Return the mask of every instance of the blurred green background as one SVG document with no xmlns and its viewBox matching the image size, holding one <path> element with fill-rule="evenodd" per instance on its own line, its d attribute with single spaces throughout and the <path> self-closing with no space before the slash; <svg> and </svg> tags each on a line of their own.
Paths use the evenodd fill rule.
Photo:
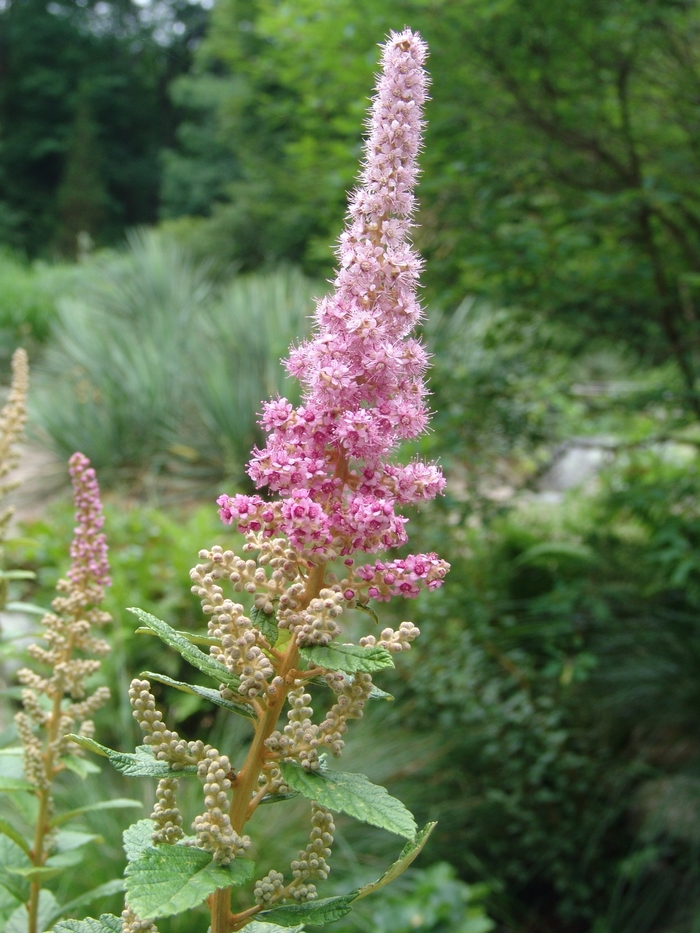
<svg viewBox="0 0 700 933">
<path fill-rule="evenodd" d="M 396 697 L 355 726 L 345 767 L 367 773 L 439 826 L 416 869 L 333 929 L 351 933 L 700 933 L 700 2 L 683 0 L 218 0 L 214 5 L 183 0 L 0 0 L 0 367 L 6 384 L 13 348 L 26 346 L 32 367 L 31 414 L 18 523 L 4 555 L 7 566 L 37 571 L 36 582 L 14 582 L 13 597 L 48 606 L 56 579 L 66 568 L 72 521 L 64 462 L 78 448 L 92 459 L 104 490 L 114 585 L 108 597 L 114 647 L 100 676 L 113 687 L 113 702 L 98 718 L 98 739 L 128 749 L 136 738 L 125 696 L 130 677 L 151 668 L 179 675 L 181 660 L 135 630 L 125 607 L 139 605 L 183 629 L 203 626 L 187 575 L 201 548 L 238 539 L 215 518 L 215 495 L 250 490 L 244 471 L 263 397 L 295 393 L 277 361 L 308 328 L 314 299 L 327 290 L 346 201 L 360 158 L 363 118 L 383 35 L 408 23 L 429 41 L 432 84 L 415 241 L 426 259 L 424 336 L 432 358 L 433 431 L 401 456 L 440 457 L 450 481 L 446 496 L 410 519 L 411 550 L 436 550 L 453 565 L 445 587 L 408 605 L 381 606 L 385 625 L 413 618 L 423 636 L 382 686 Z M 396 840 L 342 821 L 328 894 L 374 878 L 397 853 Z M 101 836 L 85 874 L 48 883 L 66 899 L 120 871 L 121 810 L 86 815 L 84 829 Z M 233 750 L 247 739 L 192 697 L 162 688 L 159 699 L 188 738 L 204 728 Z M 304 842 L 300 812 L 293 804 L 260 815 L 264 871 Z M 11 747 L 19 624 L 5 613 L 0 671 L 0 746 Z M 150 796 L 152 789 L 104 772 L 101 778 L 66 777 L 61 797 Z M 205 933 L 204 913 L 160 925 L 164 933 Z M 0 896 L 0 929 L 9 915 Z"/>
</svg>

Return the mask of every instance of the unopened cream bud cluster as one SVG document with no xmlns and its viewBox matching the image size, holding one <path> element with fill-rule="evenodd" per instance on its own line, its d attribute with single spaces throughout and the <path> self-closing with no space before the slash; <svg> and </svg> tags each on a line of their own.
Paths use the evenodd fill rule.
<svg viewBox="0 0 700 933">
<path fill-rule="evenodd" d="M 198 767 L 198 775 L 204 780 L 205 812 L 195 818 L 193 825 L 196 835 L 196 846 L 213 853 L 214 860 L 224 865 L 229 864 L 236 857 L 243 856 L 252 843 L 247 835 L 242 837 L 232 828 L 228 811 L 230 803 L 227 792 L 231 789 L 231 781 L 227 776 L 231 771 L 231 765 L 228 757 L 219 753 L 216 749 L 210 748 Z"/>
<path fill-rule="evenodd" d="M 404 621 L 396 631 L 388 627 L 382 630 L 379 639 L 372 635 L 367 636 L 360 638 L 359 643 L 362 647 L 371 647 L 375 646 L 383 647 L 394 653 L 409 650 L 411 646 L 411 642 L 417 638 L 420 634 L 419 628 L 409 621 Z"/>
<path fill-rule="evenodd" d="M 150 920 L 140 920 L 127 904 L 121 915 L 122 925 L 122 933 L 158 933 L 156 925 Z"/>
<path fill-rule="evenodd" d="M 312 808 L 310 841 L 304 850 L 300 851 L 296 860 L 292 861 L 291 866 L 294 881 L 290 887 L 290 892 L 297 901 L 313 900 L 317 897 L 316 888 L 312 881 L 317 880 L 326 880 L 330 871 L 327 860 L 330 856 L 335 828 L 331 812 L 313 802 Z"/>
<path fill-rule="evenodd" d="M 214 748 L 199 741 L 185 741 L 175 732 L 166 728 L 162 720 L 162 714 L 157 708 L 147 680 L 134 679 L 131 684 L 129 694 L 134 716 L 144 732 L 144 742 L 153 748 L 154 756 L 159 760 L 167 761 L 175 771 L 187 765 L 196 765 L 205 796 L 205 811 L 194 819 L 193 826 L 196 834 L 194 845 L 212 853 L 214 860 L 226 865 L 234 858 L 244 854 L 251 844 L 248 836 L 241 836 L 232 828 L 229 816 L 229 800 L 231 764 L 227 756 L 221 754 Z M 177 806 L 176 798 L 177 782 L 171 779 L 159 783 L 156 804 L 152 816 L 157 825 L 152 837 L 155 843 L 175 842 L 183 834 L 179 828 L 182 822 Z"/>
</svg>

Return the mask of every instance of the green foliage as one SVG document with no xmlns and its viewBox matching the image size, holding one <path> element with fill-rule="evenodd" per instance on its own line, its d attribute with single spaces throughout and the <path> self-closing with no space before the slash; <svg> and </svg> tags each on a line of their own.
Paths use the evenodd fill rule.
<svg viewBox="0 0 700 933">
<path fill-rule="evenodd" d="M 487 933 L 494 928 L 494 923 L 486 916 L 481 901 L 485 892 L 480 886 L 470 886 L 457 879 L 454 868 L 443 862 L 422 870 L 409 872 L 396 887 L 392 887 L 367 919 L 357 925 L 360 930 L 371 930 L 375 933 L 409 933 L 414 930 L 424 933 Z"/>
<path fill-rule="evenodd" d="M 161 639 L 165 644 L 174 649 L 189 663 L 218 683 L 223 683 L 236 690 L 240 683 L 240 678 L 231 674 L 227 668 L 209 655 L 204 653 L 187 639 L 173 630 L 171 626 L 141 609 L 133 608 L 127 610 L 132 613 L 148 628 L 152 629 Z M 247 714 L 254 718 L 254 714 Z"/>
<path fill-rule="evenodd" d="M 351 904 L 357 895 L 350 894 L 334 896 L 322 899 L 306 904 L 291 904 L 278 907 L 262 912 L 261 916 L 280 926 L 288 928 L 295 928 L 300 922 L 315 925 L 322 925 L 336 921 L 347 915 L 352 909 Z"/>
<path fill-rule="evenodd" d="M 226 867 L 213 862 L 211 855 L 197 848 L 179 845 L 163 845 L 156 848 L 147 847 L 136 859 L 129 862 L 126 872 L 126 890 L 129 903 L 142 919 L 151 919 L 168 916 L 189 910 L 197 906 L 218 889 L 242 884 L 251 879 L 255 866 L 250 860 L 237 858 Z"/>
<path fill-rule="evenodd" d="M 82 748 L 107 758 L 116 770 L 129 777 L 154 777 L 161 778 L 171 776 L 174 771 L 167 762 L 155 759 L 149 746 L 137 746 L 135 753 L 128 753 L 116 751 L 105 746 L 88 737 L 72 734 L 68 737 Z M 185 766 L 178 770 L 184 772 L 196 773 L 196 766 Z"/>
<path fill-rule="evenodd" d="M 282 763 L 280 767 L 286 784 L 304 796 L 331 810 L 348 814 L 363 822 L 382 828 L 411 840 L 415 839 L 417 827 L 412 815 L 399 800 L 390 796 L 384 787 L 373 784 L 362 774 L 333 771 L 322 769 L 316 772 L 309 772 L 291 763 Z"/>
<path fill-rule="evenodd" d="M 3 80 L 0 90 L 0 115 L 3 143 L 0 153 L 0 240 L 33 256 L 47 253 L 53 246 L 65 246 L 69 256 L 76 252 L 75 233 L 93 233 L 99 243 L 114 242 L 127 227 L 155 220 L 161 147 L 170 141 L 175 115 L 164 93 L 165 84 L 188 67 L 190 43 L 201 33 L 206 16 L 202 8 L 176 0 L 153 16 L 142 16 L 131 4 L 117 1 L 106 8 L 95 2 L 48 5 L 38 0 L 13 0 L 0 10 Z M 91 129 L 87 131 L 83 113 L 89 109 Z"/>
<path fill-rule="evenodd" d="M 354 645 L 339 644 L 326 646 L 311 646 L 301 649 L 302 656 L 311 663 L 334 670 L 338 670 L 348 673 L 365 672 L 369 673 L 395 666 L 390 653 L 387 649 L 380 647 L 365 647 Z"/>
<path fill-rule="evenodd" d="M 109 914 L 102 914 L 98 920 L 90 918 L 81 921 L 69 920 L 59 922 L 54 928 L 55 933 L 121 933 L 122 926 L 121 919 Z"/>
<path fill-rule="evenodd" d="M 327 246 L 340 226 L 347 190 L 354 176 L 365 90 L 376 61 L 376 37 L 407 21 L 424 35 L 431 49 L 432 101 L 429 111 L 417 241 L 427 260 L 426 283 L 431 300 L 454 305 L 467 293 L 521 310 L 525 328 L 535 313 L 567 326 L 567 347 L 579 352 L 602 335 L 650 360 L 672 360 L 678 370 L 677 402 L 697 416 L 696 361 L 700 198 L 693 103 L 698 66 L 693 43 L 700 27 L 696 6 L 659 0 L 621 0 L 603 5 L 595 0 L 575 4 L 440 0 L 425 5 L 398 0 L 301 0 L 292 5 L 260 0 L 251 5 L 225 0 L 215 7 L 208 36 L 197 53 L 195 70 L 175 85 L 176 100 L 187 104 L 178 153 L 171 155 L 166 168 L 165 215 L 207 214 L 196 235 L 208 250 L 252 268 L 267 260 L 291 260 L 327 274 L 334 260 Z M 202 195 L 201 176 L 207 179 L 207 195 Z"/>
<path fill-rule="evenodd" d="M 510 929 L 525 930 L 531 925 L 569 930 L 596 922 L 609 931 L 691 929 L 683 925 L 700 904 L 700 879 L 694 854 L 697 843 L 695 789 L 700 747 L 691 739 L 698 651 L 694 584 L 699 464 L 692 447 L 668 445 L 663 452 L 621 453 L 595 495 L 571 496 L 565 506 L 523 501 L 477 522 L 469 516 L 445 539 L 433 541 L 453 564 L 452 583 L 413 615 L 425 638 L 413 656 L 411 690 L 394 683 L 399 711 L 409 702 L 414 722 L 434 736 L 437 722 L 444 746 L 425 775 L 433 802 L 412 801 L 418 814 L 436 818 L 445 829 L 436 838 L 436 852 L 453 860 L 464 877 L 490 884 L 489 911 Z M 673 821 L 671 799 L 688 814 L 684 831 Z"/>
</svg>

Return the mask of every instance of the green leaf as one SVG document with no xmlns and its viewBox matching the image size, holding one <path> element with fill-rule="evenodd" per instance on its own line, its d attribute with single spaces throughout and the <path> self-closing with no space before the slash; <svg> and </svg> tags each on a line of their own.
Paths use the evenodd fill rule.
<svg viewBox="0 0 700 933">
<path fill-rule="evenodd" d="M 392 881 L 408 868 L 421 852 L 437 823 L 430 822 L 418 832 L 414 840 L 406 844 L 399 857 L 385 873 L 375 882 L 365 885 L 358 890 L 357 897 L 359 899 L 373 893 Z"/>
<path fill-rule="evenodd" d="M 25 868 L 11 868 L 7 870 L 12 874 L 17 875 L 31 882 L 36 881 L 44 882 L 58 876 L 65 871 L 66 866 L 56 866 L 52 867 L 48 866 L 34 866 Z"/>
<path fill-rule="evenodd" d="M 176 634 L 184 638 L 192 644 L 200 644 L 210 646 L 214 645 L 221 646 L 221 638 L 197 634 L 181 630 L 172 629 Z M 135 634 L 145 634 L 154 636 L 158 634 L 149 627 L 140 627 L 135 630 Z"/>
<path fill-rule="evenodd" d="M 314 665 L 330 670 L 351 673 L 361 672 L 370 673 L 395 666 L 390 651 L 382 647 L 365 647 L 349 644 L 332 644 L 327 646 L 310 646 L 301 648 L 300 653 L 303 658 Z"/>
<path fill-rule="evenodd" d="M 264 922 L 254 920 L 245 925 L 245 933 L 303 933 L 304 929 L 303 924 L 292 927 L 287 926 L 285 927 L 274 923 Z"/>
<path fill-rule="evenodd" d="M 415 838 L 417 828 L 413 816 L 400 801 L 392 797 L 383 786 L 372 784 L 364 774 L 321 770 L 317 772 L 308 772 L 294 764 L 284 762 L 279 765 L 286 784 L 306 797 L 329 809 L 353 816 L 363 822 L 382 828 L 411 840 Z"/>
<path fill-rule="evenodd" d="M 20 832 L 4 819 L 0 818 L 0 833 L 10 838 L 15 843 L 29 856 L 30 851 L 30 845 L 24 838 Z"/>
<path fill-rule="evenodd" d="M 142 808 L 144 804 L 140 801 L 126 798 L 114 798 L 86 805 L 63 813 L 53 818 L 50 823 L 50 827 L 55 827 L 63 824 L 87 812 L 111 809 L 133 808 L 134 807 Z"/>
<path fill-rule="evenodd" d="M 126 776 L 166 777 L 173 774 L 178 775 L 184 773 L 196 773 L 198 768 L 194 765 L 184 766 L 174 770 L 168 762 L 155 759 L 149 746 L 138 746 L 134 753 L 119 752 L 104 746 L 87 737 L 69 733 L 67 737 L 82 747 L 97 754 L 108 758 L 115 769 Z"/>
<path fill-rule="evenodd" d="M 32 603 L 21 601 L 11 601 L 6 604 L 5 609 L 9 611 L 13 611 L 42 616 L 46 615 L 47 611 L 45 608 Z"/>
<path fill-rule="evenodd" d="M 50 922 L 53 922 L 58 916 L 69 914 L 88 905 L 101 898 L 111 896 L 124 891 L 124 880 L 120 878 L 109 881 L 81 895 L 60 907 L 60 913 L 53 917 Z M 119 933 L 121 933 L 121 924 L 119 928 Z"/>
<path fill-rule="evenodd" d="M 367 604 L 361 604 L 357 603 L 355 608 L 370 615 L 376 625 L 379 625 L 379 618 L 377 614 L 373 608 Z"/>
<path fill-rule="evenodd" d="M 365 885 L 359 889 L 348 894 L 331 897 L 301 905 L 292 904 L 280 906 L 260 913 L 258 917 L 272 920 L 276 924 L 288 928 L 299 921 L 311 924 L 322 924 L 338 920 L 351 911 L 353 902 L 375 892 L 396 878 L 411 865 L 423 849 L 436 824 L 432 822 L 427 824 L 404 848 L 396 862 L 375 882 Z M 268 933 L 265 929 L 254 929 L 250 923 L 245 929 L 251 933 Z M 269 933 L 275 933 L 273 925 Z"/>
<path fill-rule="evenodd" d="M 271 647 L 276 645 L 279 635 L 279 630 L 277 618 L 275 613 L 266 613 L 261 609 L 254 606 L 251 611 L 249 616 L 254 626 L 264 635 Z"/>
<path fill-rule="evenodd" d="M 394 699 L 393 695 L 389 694 L 389 693 L 382 690 L 373 684 L 372 689 L 369 695 L 369 699 L 382 699 L 388 701 L 393 701 Z"/>
<path fill-rule="evenodd" d="M 278 907 L 262 912 L 257 916 L 267 921 L 268 917 L 273 923 L 289 928 L 301 923 L 320 925 L 338 920 L 347 915 L 352 909 L 350 905 L 357 895 L 355 891 L 350 894 L 335 896 L 303 904 L 292 904 Z"/>
<path fill-rule="evenodd" d="M 4 835 L 0 839 L 0 884 L 21 903 L 27 900 L 29 893 L 29 886 L 26 880 L 10 873 L 11 869 L 26 867 L 31 865 L 30 859 L 21 847 Z"/>
<path fill-rule="evenodd" d="M 66 755 L 60 759 L 66 769 L 77 775 L 84 781 L 90 774 L 101 773 L 101 768 L 94 762 L 88 759 L 80 757 L 77 755 Z"/>
<path fill-rule="evenodd" d="M 240 683 L 240 679 L 229 672 L 227 668 L 200 650 L 186 638 L 179 634 L 170 626 L 149 613 L 137 608 L 129 608 L 128 611 L 136 615 L 145 626 L 155 632 L 163 642 L 176 650 L 184 659 L 219 683 L 223 683 L 236 690 Z"/>
<path fill-rule="evenodd" d="M 59 922 L 54 928 L 54 933 L 121 933 L 122 929 L 122 922 L 120 918 L 110 914 L 102 914 L 98 920 L 90 918 L 81 921 L 75 920 L 67 920 Z"/>
<path fill-rule="evenodd" d="M 201 697 L 216 705 L 228 710 L 252 719 L 257 719 L 256 714 L 248 704 L 234 702 L 223 698 L 218 690 L 189 684 L 174 680 L 162 674 L 146 671 L 141 675 L 147 678 L 175 688 L 183 692 Z"/>
<path fill-rule="evenodd" d="M 267 794 L 260 800 L 259 805 L 266 805 L 291 799 L 292 799 L 300 795 L 295 790 L 294 792 L 285 794 L 272 794 L 274 793 Z"/>
<path fill-rule="evenodd" d="M 69 852 L 82 847 L 92 842 L 103 843 L 103 839 L 100 835 L 72 830 L 60 830 L 57 836 L 56 843 L 57 851 L 62 853 Z"/>
<path fill-rule="evenodd" d="M 0 793 L 9 793 L 21 791 L 27 792 L 36 793 L 37 789 L 34 785 L 24 779 L 4 776 L 0 776 Z"/>
<path fill-rule="evenodd" d="M 153 919 L 183 912 L 197 906 L 216 890 L 246 883 L 252 876 L 255 864 L 250 860 L 238 858 L 225 867 L 214 862 L 210 854 L 194 847 L 174 845 L 161 845 L 155 848 L 147 848 L 140 857 L 128 864 L 126 871 L 126 885 L 127 899 L 136 914 L 143 919 Z"/>
<path fill-rule="evenodd" d="M 60 915 L 60 907 L 54 896 L 50 891 L 44 889 L 40 891 L 37 920 L 37 931 L 45 931 L 50 927 L 53 917 Z M 4 933 L 27 933 L 28 927 L 28 914 L 26 906 L 22 904 L 9 918 L 5 927 Z"/>
<path fill-rule="evenodd" d="M 123 833 L 123 847 L 128 861 L 132 861 L 138 858 L 144 853 L 146 849 L 153 847 L 152 836 L 155 826 L 155 822 L 150 819 L 143 819 L 129 826 Z"/>
</svg>

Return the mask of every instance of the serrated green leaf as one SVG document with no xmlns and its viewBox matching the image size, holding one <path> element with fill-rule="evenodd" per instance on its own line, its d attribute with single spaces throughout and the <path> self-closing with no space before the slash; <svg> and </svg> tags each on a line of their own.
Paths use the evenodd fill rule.
<svg viewBox="0 0 700 933">
<path fill-rule="evenodd" d="M 0 818 L 0 833 L 10 838 L 15 843 L 29 856 L 30 851 L 30 845 L 24 838 L 20 832 L 8 822 L 4 819 Z"/>
<path fill-rule="evenodd" d="M 0 776 L 0 793 L 27 792 L 36 793 L 37 789 L 34 785 L 24 779 L 4 776 Z"/>
<path fill-rule="evenodd" d="M 44 889 L 40 891 L 37 918 L 37 930 L 42 931 L 47 930 L 52 922 L 51 918 L 60 915 L 60 907 L 54 896 L 50 891 Z M 28 927 L 28 914 L 26 906 L 22 904 L 10 917 L 7 922 L 4 933 L 27 933 Z"/>
<path fill-rule="evenodd" d="M 186 638 L 176 632 L 171 626 L 149 613 L 137 608 L 132 607 L 127 610 L 134 614 L 149 629 L 155 632 L 161 639 L 165 643 L 176 650 L 189 663 L 217 682 L 225 684 L 233 689 L 237 689 L 240 683 L 240 679 L 232 674 L 227 668 L 200 650 Z"/>
<path fill-rule="evenodd" d="M 81 921 L 75 920 L 60 921 L 54 928 L 54 933 L 121 933 L 122 929 L 122 920 L 111 914 L 102 914 L 98 920 L 90 918 Z"/>
<path fill-rule="evenodd" d="M 77 775 L 84 781 L 89 775 L 102 772 L 100 767 L 92 761 L 75 755 L 66 755 L 60 759 L 66 769 Z"/>
<path fill-rule="evenodd" d="M 220 707 L 252 719 L 257 719 L 256 714 L 250 706 L 243 703 L 237 703 L 223 698 L 218 690 L 189 684 L 175 680 L 162 674 L 146 671 L 141 675 L 147 678 L 175 688 L 183 692 L 199 696 Z"/>
<path fill-rule="evenodd" d="M 266 613 L 261 609 L 255 606 L 251 609 L 250 618 L 254 626 L 264 635 L 271 647 L 276 645 L 279 635 L 279 630 L 277 618 L 275 613 Z"/>
<path fill-rule="evenodd" d="M 273 923 L 254 920 L 245 925 L 245 933 L 303 933 L 304 929 L 303 924 L 292 927 L 286 926 L 286 927 Z"/>
<path fill-rule="evenodd" d="M 155 826 L 155 822 L 150 819 L 143 819 L 129 826 L 123 833 L 123 847 L 128 861 L 132 861 L 140 857 L 147 848 L 153 847 L 152 836 Z"/>
<path fill-rule="evenodd" d="M 370 673 L 395 666 L 390 651 L 380 646 L 365 647 L 349 644 L 332 644 L 327 646 L 314 645 L 300 648 L 300 655 L 306 660 L 316 666 L 333 671 L 341 671 L 345 673 L 354 673 L 359 672 Z"/>
<path fill-rule="evenodd" d="M 347 772 L 327 771 L 307 772 L 295 764 L 284 762 L 279 765 L 286 784 L 306 797 L 331 810 L 346 813 L 364 822 L 387 830 L 410 840 L 414 840 L 417 828 L 413 816 L 401 802 L 390 795 L 384 787 L 371 783 L 365 775 Z"/>
<path fill-rule="evenodd" d="M 431 821 L 419 831 L 413 841 L 406 844 L 399 857 L 377 881 L 363 886 L 359 890 L 357 894 L 358 899 L 368 896 L 394 880 L 409 867 L 422 851 L 437 823 Z"/>
<path fill-rule="evenodd" d="M 320 925 L 338 920 L 347 915 L 352 909 L 351 904 L 356 896 L 356 891 L 350 894 L 331 897 L 303 904 L 295 904 L 285 905 L 261 912 L 258 916 L 265 921 L 269 920 L 278 925 L 289 928 L 300 923 L 307 923 L 315 925 Z"/>
<path fill-rule="evenodd" d="M 60 907 L 60 912 L 51 918 L 51 923 L 61 915 L 69 914 L 88 905 L 101 898 L 111 896 L 124 891 L 124 883 L 123 879 L 113 879 L 81 895 Z M 121 925 L 118 932 L 121 933 Z"/>
<path fill-rule="evenodd" d="M 211 855 L 198 848 L 175 845 L 161 845 L 154 848 L 147 848 L 140 857 L 128 864 L 126 871 L 126 885 L 127 899 L 136 914 L 143 919 L 153 919 L 183 912 L 197 906 L 216 890 L 242 884 L 252 877 L 254 864 L 251 860 L 236 858 L 227 866 L 221 866 L 214 862 Z"/>
<path fill-rule="evenodd" d="M 114 809 L 133 808 L 135 807 L 142 808 L 144 804 L 140 801 L 126 798 L 115 798 L 86 805 L 60 814 L 53 818 L 50 823 L 50 827 L 55 827 L 63 824 L 78 816 L 87 812 Z"/>
<path fill-rule="evenodd" d="M 198 768 L 194 765 L 173 769 L 168 762 L 156 760 L 148 746 L 138 746 L 134 753 L 119 752 L 104 746 L 90 738 L 69 733 L 67 737 L 82 747 L 97 754 L 108 758 L 115 769 L 126 776 L 166 777 L 173 774 L 178 775 L 185 773 L 196 773 Z"/>
</svg>

